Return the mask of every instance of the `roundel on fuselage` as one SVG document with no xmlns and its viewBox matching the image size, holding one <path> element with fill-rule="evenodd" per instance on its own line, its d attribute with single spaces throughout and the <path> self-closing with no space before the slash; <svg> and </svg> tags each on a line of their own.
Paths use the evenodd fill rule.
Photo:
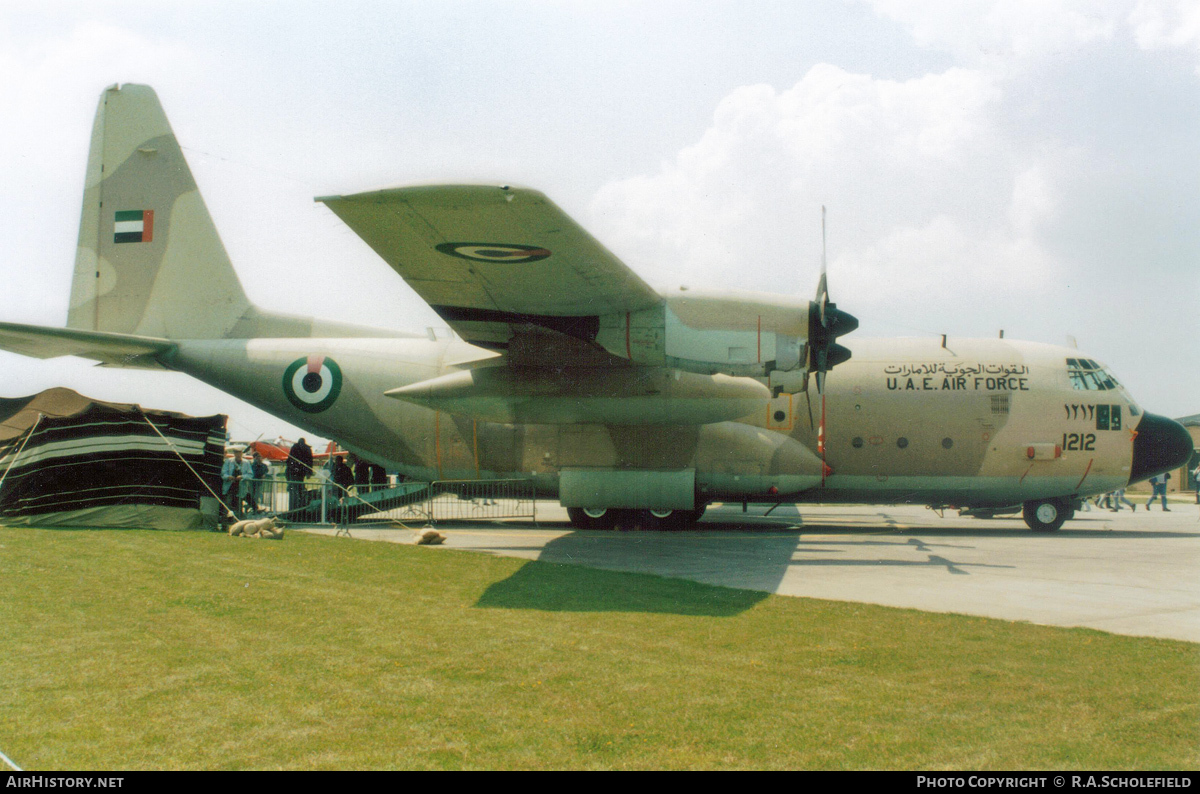
<svg viewBox="0 0 1200 794">
<path fill-rule="evenodd" d="M 317 413 L 328 409 L 338 397 L 342 383 L 342 374 L 337 364 L 329 357 L 314 355 L 298 359 L 290 364 L 285 371 L 282 382 L 283 391 L 291 403 L 300 410 L 310 413 Z"/>
</svg>

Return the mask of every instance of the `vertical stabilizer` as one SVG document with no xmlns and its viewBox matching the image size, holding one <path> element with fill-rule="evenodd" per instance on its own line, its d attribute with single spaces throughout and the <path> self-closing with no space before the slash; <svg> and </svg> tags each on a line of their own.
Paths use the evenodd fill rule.
<svg viewBox="0 0 1200 794">
<path fill-rule="evenodd" d="M 220 338 L 229 333 L 250 306 L 156 95 L 148 85 L 111 86 L 102 95 L 93 127 L 68 323 L 72 328 L 170 338 Z"/>
</svg>

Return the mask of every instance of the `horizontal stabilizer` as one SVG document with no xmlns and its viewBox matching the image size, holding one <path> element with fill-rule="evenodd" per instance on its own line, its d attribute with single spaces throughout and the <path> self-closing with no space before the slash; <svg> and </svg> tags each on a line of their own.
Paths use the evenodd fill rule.
<svg viewBox="0 0 1200 794">
<path fill-rule="evenodd" d="M 69 355 L 95 360 L 109 366 L 160 369 L 166 368 L 159 359 L 160 355 L 174 349 L 175 344 L 166 339 L 123 334 L 0 322 L 0 348 L 28 356 L 45 359 Z"/>
<path fill-rule="evenodd" d="M 484 421 L 537 424 L 700 425 L 737 419 L 763 410 L 772 395 L 765 385 L 751 378 L 696 374 L 661 368 L 635 367 L 625 369 L 504 367 L 500 366 L 460 371 L 386 392 L 388 396 L 436 410 Z"/>
</svg>

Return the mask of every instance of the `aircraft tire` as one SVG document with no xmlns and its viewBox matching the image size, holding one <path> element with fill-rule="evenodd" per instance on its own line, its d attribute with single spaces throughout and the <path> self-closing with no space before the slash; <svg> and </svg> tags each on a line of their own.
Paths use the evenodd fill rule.
<svg viewBox="0 0 1200 794">
<path fill-rule="evenodd" d="M 685 528 L 690 522 L 691 511 L 675 510 L 656 510 L 649 509 L 637 511 L 637 522 L 641 528 L 648 530 L 677 530 Z"/>
<path fill-rule="evenodd" d="M 579 529 L 587 529 L 606 530 L 613 529 L 618 518 L 617 511 L 610 509 L 568 508 L 567 512 L 571 524 Z"/>
<path fill-rule="evenodd" d="M 1072 512 L 1067 501 L 1060 499 L 1045 499 L 1026 502 L 1023 506 L 1023 518 L 1031 530 L 1039 532 L 1057 531 Z"/>
</svg>

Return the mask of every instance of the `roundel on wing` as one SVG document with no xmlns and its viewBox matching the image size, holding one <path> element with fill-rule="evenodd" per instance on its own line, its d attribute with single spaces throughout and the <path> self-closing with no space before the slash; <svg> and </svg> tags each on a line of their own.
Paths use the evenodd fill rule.
<svg viewBox="0 0 1200 794">
<path fill-rule="evenodd" d="M 454 243 L 437 244 L 436 250 L 449 255 L 473 261 L 504 263 L 524 263 L 542 260 L 550 256 L 552 252 L 542 247 L 525 245 L 493 243 L 466 242 Z"/>
<path fill-rule="evenodd" d="M 342 374 L 339 367 L 332 359 L 318 355 L 298 359 L 290 364 L 285 371 L 282 383 L 283 391 L 291 403 L 300 410 L 310 413 L 317 413 L 325 410 L 332 405 L 339 395 L 342 383 Z"/>
</svg>

